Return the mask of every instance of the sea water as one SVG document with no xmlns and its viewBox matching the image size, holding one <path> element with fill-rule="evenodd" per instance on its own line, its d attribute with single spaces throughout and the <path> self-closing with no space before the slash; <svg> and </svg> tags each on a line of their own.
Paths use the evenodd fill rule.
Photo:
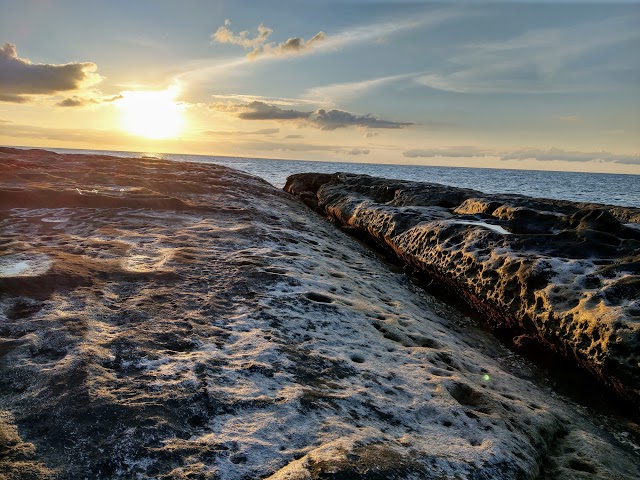
<svg viewBox="0 0 640 480">
<path fill-rule="evenodd" d="M 144 155 L 177 161 L 190 161 L 223 165 L 261 177 L 277 187 L 283 187 L 288 176 L 297 173 L 310 172 L 329 173 L 342 172 L 355 173 L 387 178 L 436 183 L 479 190 L 488 193 L 513 193 L 542 198 L 548 198 L 626 206 L 640 207 L 640 175 L 498 169 L 355 163 L 284 160 L 177 154 L 156 154 L 132 152 L 58 149 L 52 148 L 48 150 L 64 153 L 104 154 L 122 157 L 139 157 Z"/>
</svg>

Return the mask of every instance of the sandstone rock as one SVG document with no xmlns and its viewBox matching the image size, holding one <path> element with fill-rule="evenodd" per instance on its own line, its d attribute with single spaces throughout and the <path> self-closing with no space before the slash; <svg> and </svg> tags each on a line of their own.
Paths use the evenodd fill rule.
<svg viewBox="0 0 640 480">
<path fill-rule="evenodd" d="M 640 397 L 640 231 L 636 228 L 640 209 L 576 203 L 566 201 L 529 198 L 515 195 L 489 195 L 476 191 L 434 184 L 390 180 L 350 174 L 320 175 L 304 174 L 290 176 L 285 189 L 291 193 L 315 191 L 319 208 L 341 224 L 385 247 L 407 263 L 436 279 L 483 313 L 494 326 L 510 326 L 578 362 L 625 397 L 637 402 Z"/>
<path fill-rule="evenodd" d="M 153 160 L 61 155 L 45 151 L 0 150 L 0 190 L 21 193 L 0 204 L 0 387 L 0 478 L 174 479 L 339 478 L 371 479 L 538 478 L 561 473 L 563 478 L 632 478 L 640 476 L 636 428 L 631 422 L 600 425 L 568 401 L 550 393 L 528 366 L 459 314 L 412 286 L 403 275 L 391 272 L 378 258 L 285 193 L 256 178 L 219 166 Z"/>
</svg>

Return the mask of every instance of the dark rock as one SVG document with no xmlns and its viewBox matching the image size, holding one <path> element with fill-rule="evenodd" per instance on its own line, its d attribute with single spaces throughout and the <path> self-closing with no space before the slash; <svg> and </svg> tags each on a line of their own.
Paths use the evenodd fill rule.
<svg viewBox="0 0 640 480">
<path fill-rule="evenodd" d="M 613 422 L 605 429 L 563 399 L 554 397 L 529 366 L 513 357 L 487 333 L 433 298 L 418 294 L 406 278 L 391 271 L 367 250 L 287 194 L 254 177 L 216 165 L 30 151 L 0 148 L 0 190 L 21 193 L 0 206 L 0 479 L 167 479 L 206 478 L 225 480 L 274 479 L 540 478 L 547 470 L 551 478 L 578 478 L 586 472 L 594 478 L 640 478 L 640 461 L 633 445 L 639 443 L 631 427 Z M 389 231 L 410 232 L 409 220 L 415 215 L 444 221 L 453 215 L 441 206 L 449 201 L 443 193 L 435 204 L 412 207 L 383 205 L 379 210 Z M 404 200 L 381 184 L 369 190 L 364 182 L 359 188 L 385 198 Z M 402 225 L 393 225 L 393 208 L 403 208 Z M 514 264 L 515 274 L 527 278 L 526 261 Z M 634 333 L 621 323 L 616 329 L 621 338 Z M 587 458 L 568 452 L 566 439 Z M 610 296 L 624 295 L 622 283 Z M 612 279 L 622 270 L 610 269 Z M 455 227 L 445 235 L 459 235 Z"/>
<path fill-rule="evenodd" d="M 634 313 L 640 309 L 640 284 L 637 265 L 640 260 L 640 231 L 634 225 L 640 218 L 640 209 L 576 203 L 558 200 L 536 199 L 515 195 L 488 195 L 476 191 L 434 184 L 382 179 L 367 176 L 338 173 L 331 176 L 306 174 L 289 176 L 287 191 L 295 195 L 300 191 L 316 191 L 318 206 L 329 216 L 348 227 L 352 233 L 372 239 L 414 268 L 424 272 L 450 289 L 488 317 L 495 326 L 508 326 L 578 362 L 625 397 L 640 402 L 640 323 Z M 424 206 L 447 206 L 446 212 L 426 211 Z"/>
</svg>

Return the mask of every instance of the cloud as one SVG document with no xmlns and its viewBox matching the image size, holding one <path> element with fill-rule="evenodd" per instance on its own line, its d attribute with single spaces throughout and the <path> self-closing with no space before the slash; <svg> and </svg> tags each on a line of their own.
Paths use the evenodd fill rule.
<svg viewBox="0 0 640 480">
<path fill-rule="evenodd" d="M 229 19 L 226 19 L 223 26 L 220 26 L 211 36 L 211 40 L 215 42 L 233 44 L 239 45 L 246 49 L 252 49 L 254 50 L 262 46 L 273 32 L 272 28 L 265 27 L 262 23 L 258 27 L 258 34 L 253 38 L 249 38 L 249 31 L 243 31 L 236 35 L 228 28 L 231 23 Z"/>
<path fill-rule="evenodd" d="M 533 30 L 521 35 L 489 42 L 468 44 L 449 57 L 449 63 L 440 71 L 417 77 L 416 82 L 431 88 L 450 92 L 479 94 L 502 93 L 574 93 L 578 91 L 599 91 L 613 84 L 635 84 L 640 73 L 640 65 L 620 55 L 620 46 L 628 42 L 638 43 L 640 32 L 637 27 L 640 17 L 636 13 L 623 17 L 615 17 L 568 27 Z"/>
<path fill-rule="evenodd" d="M 557 148 L 543 149 L 521 149 L 513 151 L 503 151 L 491 150 L 470 146 L 454 146 L 445 148 L 423 149 L 414 149 L 403 152 L 403 157 L 414 158 L 422 157 L 427 158 L 439 157 L 450 158 L 495 157 L 505 161 L 512 160 L 562 161 L 573 162 L 607 162 L 623 164 L 640 165 L 640 154 L 617 154 L 605 151 L 593 152 L 570 151 Z"/>
<path fill-rule="evenodd" d="M 211 131 L 213 130 L 202 132 L 208 135 L 221 135 L 226 136 L 249 135 L 271 135 L 279 133 L 280 129 L 278 128 L 269 128 L 265 129 L 261 129 L 252 131 Z"/>
<path fill-rule="evenodd" d="M 333 130 L 346 127 L 353 126 L 369 128 L 394 129 L 398 129 L 415 124 L 412 122 L 396 122 L 387 120 L 379 119 L 369 114 L 365 115 L 355 115 L 346 111 L 336 110 L 331 110 L 327 111 L 322 108 L 311 114 L 309 117 L 310 122 L 323 130 Z"/>
<path fill-rule="evenodd" d="M 433 27 L 441 24 L 447 21 L 471 15 L 477 15 L 471 9 L 445 8 L 437 10 L 431 10 L 422 14 L 414 14 L 406 18 L 396 18 L 388 21 L 351 27 L 327 38 L 326 42 L 321 47 L 325 49 L 336 49 L 351 45 L 362 44 L 370 44 L 375 47 L 383 39 L 387 42 L 389 36 L 399 33 L 403 33 L 413 29 L 428 27 Z"/>
<path fill-rule="evenodd" d="M 89 105 L 97 105 L 114 102 L 123 98 L 124 98 L 122 94 L 106 97 L 86 98 L 75 96 L 69 97 L 62 100 L 56 103 L 55 102 L 55 106 L 64 107 L 83 107 Z"/>
<path fill-rule="evenodd" d="M 349 155 L 367 155 L 371 152 L 370 151 L 369 149 L 357 148 L 353 148 L 351 149 L 343 152 Z"/>
<path fill-rule="evenodd" d="M 290 106 L 313 105 L 318 105 L 317 101 L 305 99 L 280 97 L 254 95 L 232 94 L 215 94 L 210 96 L 218 102 L 213 103 L 214 107 L 218 103 L 226 103 L 232 105 L 236 105 L 239 103 L 249 103 L 255 101 L 262 102 L 278 106 Z"/>
<path fill-rule="evenodd" d="M 335 34 L 330 36 L 321 31 L 308 40 L 301 37 L 293 37 L 281 43 L 267 42 L 274 30 L 261 24 L 258 28 L 255 36 L 251 37 L 249 31 L 242 31 L 236 34 L 229 28 L 231 23 L 228 19 L 211 36 L 211 40 L 218 43 L 225 43 L 238 45 L 248 50 L 247 57 L 251 59 L 270 57 L 280 57 L 303 54 L 319 51 L 336 50 L 347 46 L 365 43 L 374 45 L 394 34 L 422 27 L 431 27 L 462 16 L 471 15 L 468 11 L 452 8 L 445 8 L 413 16 L 407 18 L 393 19 L 389 21 L 351 27 Z"/>
<path fill-rule="evenodd" d="M 366 131 L 364 135 L 365 138 L 370 138 L 374 137 L 379 136 L 379 133 L 370 131 Z"/>
<path fill-rule="evenodd" d="M 580 118 L 576 115 L 562 115 L 557 118 L 560 120 L 566 122 L 576 122 L 580 120 Z"/>
<path fill-rule="evenodd" d="M 414 149 L 403 152 L 403 157 L 413 158 L 424 157 L 428 158 L 437 157 L 467 158 L 472 157 L 482 157 L 492 155 L 492 153 L 486 150 L 471 146 L 450 146 L 452 147 L 424 149 Z"/>
<path fill-rule="evenodd" d="M 323 152 L 340 152 L 345 148 L 334 145 L 323 145 L 304 143 L 273 142 L 260 140 L 256 140 L 249 143 L 243 143 L 243 148 L 255 150 L 274 151 L 310 152 L 318 151 Z"/>
<path fill-rule="evenodd" d="M 415 124 L 411 122 L 398 122 L 381 119 L 369 114 L 365 115 L 358 115 L 345 111 L 319 109 L 311 112 L 292 109 L 285 109 L 258 101 L 254 101 L 247 104 L 236 104 L 232 105 L 224 104 L 220 106 L 215 105 L 211 107 L 226 112 L 235 112 L 239 118 L 246 120 L 255 120 L 298 121 L 328 131 L 335 130 L 339 128 L 356 127 L 378 129 L 397 129 Z"/>
<path fill-rule="evenodd" d="M 262 140 L 255 140 L 250 142 L 242 143 L 243 149 L 263 151 L 284 152 L 329 152 L 341 155 L 366 155 L 370 153 L 370 150 L 352 146 L 323 144 L 301 143 L 282 142 Z"/>
<path fill-rule="evenodd" d="M 65 107 L 80 107 L 93 104 L 98 104 L 99 102 L 93 99 L 87 99 L 75 96 L 73 96 L 60 101 L 55 104 L 56 106 Z"/>
<path fill-rule="evenodd" d="M 303 135 L 295 134 L 291 134 L 286 136 L 283 138 L 292 139 L 301 139 L 305 137 Z"/>
<path fill-rule="evenodd" d="M 30 97 L 19 95 L 10 95 L 0 94 L 0 102 L 17 103 L 27 103 L 32 100 L 31 99 Z"/>
<path fill-rule="evenodd" d="M 333 103 L 339 100 L 360 96 L 370 91 L 385 85 L 410 78 L 415 78 L 423 72 L 416 73 L 408 73 L 381 77 L 353 82 L 337 83 L 310 88 L 303 95 L 305 98 L 312 99 L 326 103 Z"/>
<path fill-rule="evenodd" d="M 414 14 L 407 18 L 396 18 L 389 21 L 353 26 L 330 36 L 320 32 L 306 42 L 300 37 L 295 37 L 279 44 L 266 42 L 272 32 L 258 31 L 256 36 L 251 37 L 249 32 L 242 32 L 235 34 L 228 28 L 231 22 L 225 21 L 224 25 L 211 35 L 212 42 L 238 44 L 250 50 L 247 55 L 222 61 L 218 59 L 192 60 L 185 63 L 181 71 L 175 79 L 191 83 L 207 83 L 217 75 L 223 75 L 227 77 L 231 74 L 238 75 L 242 68 L 252 64 L 254 60 L 275 60 L 289 57 L 293 54 L 309 54 L 319 52 L 334 51 L 347 47 L 363 44 L 371 44 L 374 48 L 380 38 L 422 27 L 431 27 L 454 19 L 477 14 L 469 9 L 445 8 L 420 15 Z"/>
<path fill-rule="evenodd" d="M 308 40 L 298 37 L 293 37 L 281 43 L 271 42 L 267 43 L 269 36 L 273 33 L 273 29 L 260 24 L 257 29 L 257 33 L 254 37 L 250 37 L 250 32 L 246 31 L 242 31 L 235 35 L 229 28 L 231 22 L 227 19 L 222 27 L 221 25 L 211 36 L 211 40 L 218 43 L 224 43 L 242 46 L 245 50 L 249 50 L 247 57 L 253 59 L 262 56 L 283 56 L 300 54 L 313 49 L 320 43 L 326 39 L 326 34 L 321 31 Z"/>
<path fill-rule="evenodd" d="M 17 103 L 23 103 L 29 99 L 24 95 L 49 95 L 61 92 L 77 90 L 94 84 L 100 81 L 101 77 L 96 73 L 97 66 L 90 62 L 74 62 L 60 65 L 50 64 L 34 64 L 30 60 L 18 57 L 15 44 L 5 43 L 0 49 L 0 91 L 2 91 L 2 101 L 9 101 Z"/>
<path fill-rule="evenodd" d="M 536 149 L 523 149 L 512 152 L 499 154 L 502 160 L 521 160 L 534 159 L 540 161 L 552 161 L 557 160 L 573 162 L 590 162 L 594 161 L 601 162 L 609 162 L 627 164 L 640 165 L 640 154 L 631 155 L 619 154 L 604 151 L 596 152 L 591 152 L 569 151 L 556 148 L 551 148 L 546 150 Z"/>
<path fill-rule="evenodd" d="M 291 109 L 287 110 L 276 106 L 267 104 L 259 101 L 254 101 L 244 106 L 240 107 L 242 110 L 238 115 L 239 118 L 249 120 L 281 120 L 304 119 L 308 118 L 310 114 L 309 112 L 304 112 Z"/>
<path fill-rule="evenodd" d="M 30 125 L 10 123 L 3 126 L 0 131 L 0 135 L 8 137 L 19 138 L 25 138 L 43 140 L 49 140 L 92 143 L 104 145 L 115 145 L 122 140 L 122 136 L 120 132 L 92 129 L 74 129 L 47 127 L 43 127 Z"/>
</svg>

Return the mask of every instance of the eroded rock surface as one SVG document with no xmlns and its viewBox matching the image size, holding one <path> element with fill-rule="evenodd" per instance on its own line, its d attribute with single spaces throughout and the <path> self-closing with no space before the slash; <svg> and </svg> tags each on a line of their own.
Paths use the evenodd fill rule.
<svg viewBox="0 0 640 480">
<path fill-rule="evenodd" d="M 349 174 L 300 174 L 289 177 L 285 190 L 300 196 L 309 205 L 318 208 L 342 224 L 388 248 L 404 261 L 438 280 L 487 316 L 494 325 L 508 325 L 577 361 L 624 396 L 640 402 L 640 209 L 531 198 L 513 195 L 489 195 L 476 191 L 434 184 L 399 181 Z"/>
<path fill-rule="evenodd" d="M 63 155 L 0 148 L 0 478 L 248 479 L 573 478 L 623 479 L 640 477 L 636 425 L 626 422 L 609 431 L 594 423 L 594 417 L 533 383 L 528 367 L 461 316 L 412 286 L 402 274 L 392 272 L 372 254 L 285 193 L 256 178 L 223 167 L 155 160 Z"/>
</svg>

